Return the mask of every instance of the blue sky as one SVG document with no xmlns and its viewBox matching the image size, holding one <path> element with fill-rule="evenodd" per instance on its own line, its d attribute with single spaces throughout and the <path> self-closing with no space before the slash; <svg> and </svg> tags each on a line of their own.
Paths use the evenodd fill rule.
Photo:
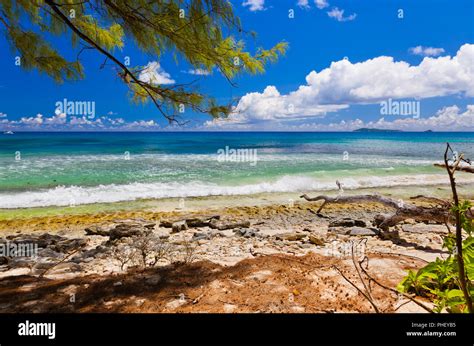
<svg viewBox="0 0 474 346">
<path fill-rule="evenodd" d="M 474 2 L 470 0 L 387 0 L 379 1 L 355 0 L 232 0 L 233 5 L 245 29 L 258 32 L 256 40 L 248 39 L 248 48 L 252 50 L 256 46 L 270 47 L 282 40 L 289 42 L 289 51 L 277 63 L 268 65 L 265 74 L 254 76 L 241 76 L 236 79 L 237 87 L 232 87 L 217 71 L 208 76 L 198 76 L 187 73 L 193 68 L 184 63 L 177 64 L 168 54 L 158 57 L 145 55 L 129 44 L 114 55 L 121 58 L 130 57 L 132 66 L 150 66 L 150 72 L 163 81 L 181 83 L 198 78 L 200 89 L 224 102 L 237 98 L 235 113 L 226 121 L 212 121 L 204 115 L 187 112 L 182 117 L 193 120 L 183 128 L 171 128 L 175 130 L 252 130 L 341 131 L 364 127 L 396 128 L 406 130 L 474 130 Z M 87 51 L 82 54 L 86 76 L 84 80 L 60 85 L 35 71 L 25 71 L 14 64 L 15 52 L 10 50 L 2 35 L 0 39 L 0 60 L 3 64 L 0 79 L 0 130 L 170 130 L 166 122 L 151 103 L 144 106 L 130 103 L 127 87 L 117 78 L 112 66 L 100 69 L 103 58 L 99 53 Z M 56 103 L 64 100 L 94 102 L 95 114 L 55 114 Z M 66 40 L 56 40 L 57 47 L 68 57 L 76 56 Z M 391 105 L 389 113 L 382 113 L 382 105 Z"/>
</svg>

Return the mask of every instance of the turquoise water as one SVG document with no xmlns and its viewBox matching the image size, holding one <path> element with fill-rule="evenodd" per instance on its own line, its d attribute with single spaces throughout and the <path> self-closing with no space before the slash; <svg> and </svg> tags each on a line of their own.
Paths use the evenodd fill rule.
<svg viewBox="0 0 474 346">
<path fill-rule="evenodd" d="M 446 142 L 450 142 L 457 151 L 466 153 L 467 157 L 474 157 L 474 133 L 268 133 L 203 132 L 109 133 L 17 133 L 13 135 L 0 134 L 0 208 L 13 208 L 39 206 L 81 204 L 124 201 L 145 198 L 154 198 L 283 192 L 336 189 L 336 179 L 347 189 L 366 187 L 380 187 L 446 183 L 445 173 L 432 165 L 442 160 Z M 236 149 L 249 150 L 246 156 L 219 155 L 227 146 L 229 150 Z"/>
</svg>

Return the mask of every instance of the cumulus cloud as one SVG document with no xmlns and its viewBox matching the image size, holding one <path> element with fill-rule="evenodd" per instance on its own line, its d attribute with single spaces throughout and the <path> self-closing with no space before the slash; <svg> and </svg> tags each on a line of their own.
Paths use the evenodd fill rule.
<svg viewBox="0 0 474 346">
<path fill-rule="evenodd" d="M 52 117 L 48 118 L 44 118 L 45 125 L 46 124 L 57 125 L 64 124 L 66 123 L 67 117 L 65 113 L 60 113 L 56 114 Z"/>
<path fill-rule="evenodd" d="M 329 67 L 324 69 L 319 72 L 313 71 L 306 76 L 306 84 L 287 94 L 281 94 L 275 86 L 267 86 L 263 92 L 252 92 L 245 95 L 241 98 L 228 119 L 228 123 L 248 123 L 273 120 L 284 121 L 324 115 L 328 113 L 347 108 L 352 104 L 373 104 L 390 99 L 406 99 L 410 98 L 421 99 L 453 95 L 457 95 L 470 97 L 474 96 L 474 44 L 465 44 L 460 48 L 455 56 L 445 56 L 436 58 L 426 57 L 416 66 L 403 61 L 395 61 L 392 57 L 382 56 L 357 63 L 353 63 L 346 59 L 332 62 Z"/>
<path fill-rule="evenodd" d="M 7 114 L 0 112 L 0 118 L 8 117 L 7 116 Z"/>
<path fill-rule="evenodd" d="M 163 85 L 170 84 L 174 84 L 175 80 L 171 79 L 170 74 L 164 71 L 161 66 L 159 62 L 155 61 L 150 61 L 145 67 L 139 74 L 139 80 L 147 83 Z"/>
<path fill-rule="evenodd" d="M 20 123 L 26 125 L 30 125 L 35 126 L 43 124 L 44 121 L 43 116 L 42 114 L 38 114 L 34 117 L 23 117 L 20 119 Z"/>
<path fill-rule="evenodd" d="M 237 123 L 231 124 L 222 122 L 209 122 L 206 129 L 227 129 L 246 130 L 253 129 L 296 131 L 352 131 L 361 128 L 372 128 L 411 131 L 423 131 L 427 130 L 444 131 L 474 131 L 474 104 L 466 106 L 465 111 L 456 105 L 445 107 L 439 110 L 432 116 L 422 118 L 404 117 L 395 117 L 391 119 L 383 117 L 375 121 L 364 122 L 362 119 L 346 120 L 342 120 L 338 122 L 324 123 L 309 122 L 292 124 L 277 122 L 270 125 L 258 128 L 253 125 L 242 123 Z"/>
<path fill-rule="evenodd" d="M 426 118 L 398 118 L 394 120 L 386 120 L 385 118 L 381 118 L 376 122 L 368 124 L 371 127 L 377 127 L 393 129 L 398 129 L 411 131 L 432 129 L 437 130 L 449 130 L 470 131 L 474 130 L 474 104 L 472 105 L 467 105 L 464 113 L 457 105 L 446 107 L 440 110 L 433 116 Z"/>
<path fill-rule="evenodd" d="M 142 120 L 138 120 L 140 121 L 135 121 L 126 125 L 129 127 L 139 127 L 144 128 L 159 127 L 159 125 L 153 120 L 147 120 L 149 121 Z"/>
<path fill-rule="evenodd" d="M 413 117 L 392 119 L 380 118 L 379 120 L 371 122 L 364 122 L 359 119 L 351 121 L 329 124 L 325 126 L 334 130 L 338 129 L 349 130 L 353 130 L 361 127 L 390 129 L 394 129 L 408 131 L 423 131 L 427 130 L 450 131 L 470 131 L 474 130 L 474 104 L 472 105 L 467 105 L 465 110 L 463 111 L 456 105 L 445 107 L 437 111 L 435 115 L 424 118 L 411 118 Z"/>
<path fill-rule="evenodd" d="M 344 14 L 345 10 L 344 9 L 340 9 L 336 7 L 334 7 L 334 8 L 327 12 L 328 16 L 331 18 L 333 18 L 340 22 L 351 21 L 355 19 L 357 15 L 358 14 L 354 13 L 350 15 L 345 17 Z"/>
<path fill-rule="evenodd" d="M 297 5 L 298 6 L 302 8 L 306 8 L 306 9 L 310 8 L 309 4 L 309 0 L 298 0 Z"/>
<path fill-rule="evenodd" d="M 266 0 L 247 0 L 242 3 L 242 4 L 244 7 L 248 6 L 250 11 L 254 12 L 257 11 L 261 11 L 265 9 L 264 5 L 265 1 Z"/>
<path fill-rule="evenodd" d="M 415 55 L 428 56 L 438 56 L 444 53 L 446 51 L 442 48 L 426 47 L 421 46 L 417 46 L 409 49 L 409 52 Z"/>
<path fill-rule="evenodd" d="M 319 9 L 323 9 L 329 6 L 329 3 L 325 0 L 314 0 L 315 4 Z"/>
<path fill-rule="evenodd" d="M 112 118 L 108 116 L 103 116 L 93 119 L 86 116 L 73 116 L 67 117 L 65 113 L 59 113 L 47 118 L 40 113 L 33 117 L 23 117 L 18 120 L 1 119 L 0 124 L 9 129 L 20 130 L 95 130 L 152 130 L 159 129 L 160 125 L 154 120 L 137 120 L 129 122 L 126 121 L 122 118 Z"/>
</svg>

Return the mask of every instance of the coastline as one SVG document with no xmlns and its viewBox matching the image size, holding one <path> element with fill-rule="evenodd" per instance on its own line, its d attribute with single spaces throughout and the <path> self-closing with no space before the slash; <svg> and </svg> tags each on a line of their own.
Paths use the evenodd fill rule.
<svg viewBox="0 0 474 346">
<path fill-rule="evenodd" d="M 358 255 L 369 257 L 372 273 L 384 284 L 394 289 L 409 270 L 419 269 L 428 262 L 447 255 L 441 244 L 447 232 L 445 225 L 406 220 L 385 232 L 378 230 L 374 223 L 376 215 L 390 213 L 394 210 L 377 202 L 326 205 L 322 213 L 317 212 L 321 202 L 309 202 L 299 198 L 302 193 L 271 193 L 252 195 L 196 197 L 186 199 L 184 205 L 177 198 L 69 207 L 0 210 L 0 243 L 22 243 L 39 244 L 39 256 L 33 260 L 22 258 L 0 263 L 0 276 L 4 290 L 0 295 L 0 312 L 225 312 L 371 312 L 371 308 L 337 272 L 335 267 L 356 280 L 349 249 L 357 247 Z M 166 244 L 174 249 L 170 258 L 160 260 L 155 266 L 139 268 L 136 261 L 123 270 L 117 250 L 133 246 L 145 234 L 155 237 L 154 244 Z M 345 190 L 344 195 L 377 194 L 421 206 L 433 206 L 431 202 L 409 198 L 420 195 L 442 198 L 450 198 L 449 185 L 430 186 L 404 186 L 376 189 Z M 375 288 L 374 294 L 387 312 L 426 312 L 414 303 Z M 79 304 L 66 304 L 67 296 L 78 293 L 89 298 Z M 473 195 L 465 195 L 466 191 L 473 191 L 472 185 L 459 185 L 464 198 L 474 199 Z M 322 194 L 337 196 L 334 191 L 307 191 L 310 196 Z M 190 286 L 190 277 L 196 277 L 201 288 Z M 125 296 L 116 292 L 121 289 L 127 289 Z M 222 226 L 211 226 L 212 219 Z M 430 302 L 418 297 L 426 305 Z M 26 286 L 29 296 L 23 294 Z"/>
<path fill-rule="evenodd" d="M 371 307 L 333 270 L 334 265 L 349 275 L 354 275 L 347 245 L 364 244 L 362 255 L 370 257 L 371 268 L 380 280 L 391 287 L 395 287 L 410 269 L 417 269 L 445 253 L 441 246 L 445 225 L 425 224 L 407 220 L 385 234 L 376 233 L 371 222 L 377 214 L 390 212 L 390 208 L 376 203 L 332 204 L 325 207 L 322 213 L 316 213 L 320 204 L 301 200 L 295 193 L 242 196 L 226 196 L 190 199 L 184 209 L 176 209 L 176 199 L 144 202 L 148 206 L 138 205 L 128 210 L 115 206 L 116 210 L 105 210 L 92 213 L 59 213 L 61 209 L 42 211 L 38 215 L 0 220 L 0 234 L 10 241 L 41 242 L 40 258 L 32 264 L 20 259 L 0 266 L 4 290 L 0 295 L 0 312 L 22 311 L 95 312 L 248 312 L 254 311 L 277 312 L 371 312 Z M 131 243 L 127 233 L 146 229 L 160 239 L 181 249 L 175 254 L 177 262 L 164 261 L 152 268 L 138 270 L 131 267 L 124 273 L 113 250 Z M 374 294 L 386 307 L 386 312 L 425 312 L 414 304 L 389 295 L 382 291 L 374 290 Z M 449 196 L 449 186 L 432 187 L 428 190 L 424 187 L 409 190 L 405 188 L 376 191 L 392 198 L 406 198 L 423 192 L 443 196 Z M 220 223 L 235 225 L 219 230 L 204 224 L 175 229 L 180 220 L 200 220 L 217 217 Z M 63 302 L 73 292 L 89 297 L 86 303 L 73 305 Z M 189 285 L 188 277 L 195 277 L 198 271 L 202 277 L 202 290 Z M 193 261 L 178 260 L 188 251 L 192 243 Z M 112 229 L 120 229 L 124 238 L 112 241 Z M 143 291 L 143 282 L 146 286 L 159 284 L 160 290 Z M 31 298 L 19 294 L 25 282 Z M 375 193 L 370 190 L 347 191 L 348 194 Z M 122 287 L 129 292 L 125 296 L 112 293 Z M 339 223 L 360 225 L 356 227 L 332 227 Z M 415 201 L 416 205 L 425 205 L 424 201 Z M 248 306 L 248 298 L 251 294 L 254 298 Z M 275 306 L 273 301 L 283 301 Z M 295 198 L 289 205 L 289 198 Z"/>
<path fill-rule="evenodd" d="M 69 206 L 56 206 L 4 209 L 0 209 L 0 232 L 8 230 L 2 225 L 7 221 L 16 221 L 20 223 L 24 220 L 67 216 L 76 217 L 78 221 L 82 217 L 93 220 L 96 215 L 100 219 L 104 214 L 113 215 L 119 218 L 124 217 L 141 217 L 146 214 L 161 213 L 176 213 L 203 212 L 222 209 L 230 207 L 244 207 L 276 205 L 287 205 L 302 202 L 299 197 L 303 192 L 287 192 L 281 193 L 273 192 L 242 195 L 225 195 L 178 198 L 142 199 L 109 203 L 97 203 Z M 397 199 L 406 199 L 418 195 L 422 195 L 440 198 L 449 198 L 451 193 L 449 185 L 443 184 L 423 185 L 399 186 L 378 188 L 369 188 L 347 189 L 343 193 L 347 195 L 364 194 L 379 194 Z M 458 182 L 460 197 L 467 199 L 474 199 L 474 183 L 466 183 Z M 313 195 L 325 194 L 333 196 L 338 193 L 334 190 L 328 191 L 313 191 L 309 190 L 304 192 Z"/>
</svg>

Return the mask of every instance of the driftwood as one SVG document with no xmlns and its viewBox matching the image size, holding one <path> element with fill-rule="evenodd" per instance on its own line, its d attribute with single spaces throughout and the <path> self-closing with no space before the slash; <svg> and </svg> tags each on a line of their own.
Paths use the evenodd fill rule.
<svg viewBox="0 0 474 346">
<path fill-rule="evenodd" d="M 324 195 L 320 195 L 312 198 L 305 194 L 299 197 L 309 201 L 323 201 L 317 212 L 318 213 L 323 209 L 326 204 L 337 203 L 341 204 L 352 203 L 358 203 L 373 202 L 382 204 L 395 210 L 394 214 L 380 214 L 375 217 L 374 221 L 375 225 L 385 231 L 406 219 L 413 219 L 422 222 L 436 222 L 442 224 L 446 224 L 452 221 L 449 211 L 449 202 L 429 197 L 419 196 L 415 198 L 425 198 L 432 201 L 436 200 L 438 204 L 434 207 L 425 207 L 407 203 L 400 200 L 396 200 L 378 195 L 365 195 L 343 196 L 332 197 Z"/>
<path fill-rule="evenodd" d="M 448 166 L 451 170 L 456 171 L 461 171 L 470 173 L 474 173 L 474 166 L 470 165 L 465 165 L 461 166 L 457 165 L 450 165 Z M 442 164 L 436 163 L 434 165 L 435 167 L 446 168 L 446 164 Z"/>
</svg>

